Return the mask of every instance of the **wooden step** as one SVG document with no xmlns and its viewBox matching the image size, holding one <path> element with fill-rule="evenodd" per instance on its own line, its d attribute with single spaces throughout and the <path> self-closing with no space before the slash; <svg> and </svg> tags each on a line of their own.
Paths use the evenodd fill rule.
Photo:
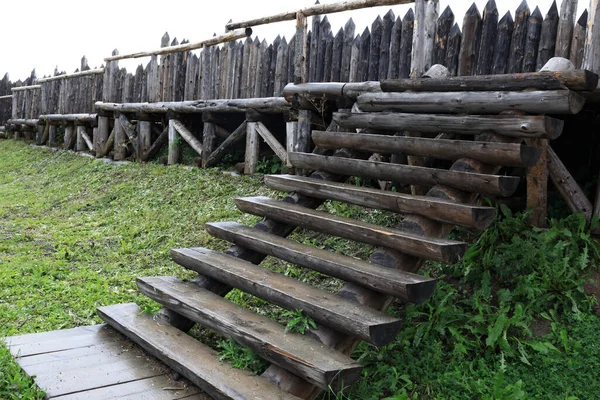
<svg viewBox="0 0 600 400">
<path fill-rule="evenodd" d="M 420 275 L 392 269 L 358 259 L 309 246 L 269 233 L 233 222 L 206 223 L 206 229 L 211 235 L 257 252 L 275 257 L 343 280 L 355 283 L 381 293 L 396 297 L 411 303 L 421 303 L 427 300 L 433 293 L 435 286 L 435 280 Z"/>
<path fill-rule="evenodd" d="M 381 209 L 404 214 L 414 214 L 421 215 L 434 220 L 461 226 L 484 229 L 492 223 L 496 214 L 495 208 L 463 204 L 427 196 L 418 196 L 375 189 L 299 176 L 287 175 L 269 175 L 264 177 L 266 185 L 274 189 L 286 192 L 296 192 L 308 196 L 323 199 L 334 200 L 376 209 Z"/>
<path fill-rule="evenodd" d="M 415 184 L 425 186 L 446 185 L 467 192 L 487 195 L 507 197 L 511 196 L 516 190 L 520 179 L 517 177 L 492 175 L 439 169 L 404 165 L 382 162 L 359 160 L 346 158 L 316 155 L 316 154 L 289 152 L 288 157 L 289 162 L 296 168 L 315 170 L 322 170 L 346 176 L 357 176 L 385 181 L 392 181 L 404 184 Z"/>
<path fill-rule="evenodd" d="M 164 321 L 156 322 L 150 315 L 146 314 L 135 304 L 121 304 L 113 306 L 103 307 L 97 310 L 100 317 L 110 325 L 135 342 L 151 354 L 201 388 L 214 398 L 221 399 L 246 399 L 299 400 L 298 398 L 280 389 L 266 379 L 255 375 L 247 371 L 234 369 L 227 364 L 220 362 L 218 353 Z"/>
<path fill-rule="evenodd" d="M 435 139 L 401 136 L 391 136 L 345 132 L 321 131 L 312 131 L 312 139 L 316 146 L 327 149 L 333 149 L 350 148 L 368 152 L 386 154 L 404 154 L 448 160 L 457 160 L 461 158 L 468 158 L 478 160 L 492 165 L 522 167 L 529 168 L 536 164 L 541 154 L 541 149 L 521 144 L 509 143 L 500 143 L 454 140 Z"/>
<path fill-rule="evenodd" d="M 401 323 L 398 319 L 388 316 L 369 307 L 360 305 L 352 301 L 316 288 L 309 285 L 229 255 L 201 248 L 194 249 L 176 249 L 171 252 L 173 260 L 182 266 L 249 293 L 263 299 L 291 310 L 300 309 L 320 323 L 347 334 L 375 344 L 379 346 L 388 344 L 392 341 L 399 330 Z"/>
<path fill-rule="evenodd" d="M 407 253 L 421 258 L 443 262 L 449 264 L 459 261 L 466 249 L 466 244 L 461 242 L 420 236 L 397 229 L 387 228 L 364 222 L 302 207 L 290 203 L 282 202 L 266 197 L 236 198 L 236 204 L 240 210 L 252 214 L 270 218 L 274 220 L 333 235 L 377 246 L 383 246 Z"/>
<path fill-rule="evenodd" d="M 319 342 L 311 336 L 284 332 L 285 327 L 267 317 L 256 314 L 194 284 L 167 277 L 154 277 L 150 278 L 137 278 L 137 285 L 142 293 L 172 310 L 204 326 L 215 330 L 225 336 L 230 337 L 242 345 L 249 348 L 264 359 L 279 366 L 325 390 L 330 387 L 339 388 L 354 383 L 360 376 L 362 367 L 349 357 Z"/>
<path fill-rule="evenodd" d="M 437 92 L 365 93 L 360 95 L 357 100 L 360 109 L 367 112 L 396 110 L 401 112 L 430 113 L 488 114 L 498 114 L 504 111 L 513 110 L 534 114 L 576 114 L 580 112 L 585 104 L 585 98 L 571 90 L 548 90 L 546 91 L 517 91 L 447 92 L 441 93 Z"/>
<path fill-rule="evenodd" d="M 340 127 L 348 129 L 369 129 L 382 130 L 391 132 L 410 131 L 429 133 L 453 133 L 463 135 L 476 135 L 486 132 L 491 132 L 510 137 L 542 137 L 554 140 L 560 136 L 564 127 L 564 121 L 545 116 L 497 115 L 451 115 L 429 114 L 393 113 L 360 113 L 338 112 L 333 114 L 333 119 Z"/>
</svg>

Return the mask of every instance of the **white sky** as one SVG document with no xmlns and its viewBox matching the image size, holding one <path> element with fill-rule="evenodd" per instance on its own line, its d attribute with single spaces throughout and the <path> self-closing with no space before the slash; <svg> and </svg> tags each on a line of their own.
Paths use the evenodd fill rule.
<svg viewBox="0 0 600 400">
<path fill-rule="evenodd" d="M 86 55 L 92 68 L 101 66 L 104 57 L 109 56 L 114 48 L 118 48 L 121 54 L 155 49 L 160 46 L 160 40 L 165 31 L 169 32 L 171 39 L 199 41 L 212 37 L 213 33 L 223 33 L 226 22 L 230 19 L 237 21 L 298 9 L 315 4 L 310 0 L 226 0 L 206 1 L 172 0 L 168 1 L 146 0 L 104 0 L 97 2 L 74 0 L 25 0 L 21 1 L 3 0 L 1 8 L 2 14 L 0 48 L 0 78 L 7 71 L 13 81 L 27 78 L 32 69 L 36 68 L 38 77 L 51 74 L 56 66 L 71 73 L 79 67 L 81 56 Z M 372 23 L 376 16 L 385 14 L 390 7 L 380 7 L 328 15 L 334 34 L 351 16 L 356 24 L 356 32 L 359 33 Z M 254 33 L 262 39 L 272 40 L 278 33 L 284 35 L 289 39 L 294 34 L 295 24 L 291 21 L 255 28 Z M 449 4 L 461 26 L 463 17 L 473 0 L 440 0 L 440 13 Z M 501 18 L 509 10 L 514 12 L 522 0 L 496 0 Z M 530 0 L 529 5 L 532 11 L 537 4 L 544 16 L 551 5 L 551 0 Z M 120 63 L 131 71 L 139 63 L 147 64 L 147 58 Z M 402 16 L 411 6 L 406 5 L 391 7 L 397 16 Z M 577 17 L 588 5 L 588 0 L 581 0 Z M 475 0 L 479 10 L 483 11 L 486 0 Z M 322 4 L 339 0 L 321 0 Z"/>
</svg>

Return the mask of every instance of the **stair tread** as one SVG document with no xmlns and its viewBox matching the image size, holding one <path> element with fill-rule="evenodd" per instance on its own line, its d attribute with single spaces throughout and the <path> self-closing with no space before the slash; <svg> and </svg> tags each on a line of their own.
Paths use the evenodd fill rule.
<svg viewBox="0 0 600 400">
<path fill-rule="evenodd" d="M 246 399 L 299 400 L 299 398 L 282 390 L 266 379 L 255 375 L 248 371 L 235 369 L 224 363 L 220 362 L 218 353 L 164 321 L 156 322 L 151 316 L 146 314 L 135 304 L 131 303 L 98 308 L 98 315 L 110 325 L 135 342 L 148 352 L 191 381 L 212 396 L 219 399 Z"/>
<path fill-rule="evenodd" d="M 388 344 L 393 339 L 400 328 L 401 321 L 369 307 L 361 305 L 352 300 L 343 298 L 294 279 L 229 255 L 201 248 L 172 250 L 172 256 L 175 262 L 185 267 L 223 283 L 237 288 L 263 299 L 288 309 L 300 309 L 319 323 L 378 345 Z"/>
<path fill-rule="evenodd" d="M 192 283 L 169 277 L 151 277 L 149 278 L 137 278 L 138 286 L 142 293 L 156 301 L 196 322 L 233 338 L 239 343 L 251 349 L 260 356 L 270 362 L 274 363 L 324 389 L 330 386 L 336 387 L 341 383 L 348 386 L 360 377 L 362 367 L 349 357 L 319 342 L 310 336 L 293 333 L 285 333 L 285 327 L 269 318 L 250 311 Z"/>
<path fill-rule="evenodd" d="M 397 297 L 403 300 L 415 303 L 420 303 L 428 299 L 432 294 L 435 287 L 435 279 L 399 270 L 389 268 L 344 255 L 302 244 L 258 229 L 232 222 L 206 223 L 206 230 L 212 235 L 252 250 L 275 257 L 341 279 L 367 287 L 375 291 Z"/>
<path fill-rule="evenodd" d="M 394 181 L 409 184 L 414 184 L 427 186 L 444 185 L 467 192 L 488 195 L 508 197 L 514 194 L 520 181 L 520 177 L 483 174 L 482 173 L 440 169 L 375 161 L 359 160 L 339 157 L 318 155 L 310 153 L 289 152 L 288 157 L 290 163 L 297 168 L 318 170 L 319 169 L 346 176 L 360 176 L 374 179 Z"/>
<path fill-rule="evenodd" d="M 278 190 L 298 192 L 308 196 L 345 202 L 371 208 L 387 210 L 400 213 L 418 214 L 439 221 L 457 225 L 484 229 L 492 223 L 496 213 L 495 208 L 464 204 L 428 196 L 419 196 L 363 187 L 344 183 L 340 183 L 293 175 L 265 175 L 265 185 Z"/>
<path fill-rule="evenodd" d="M 337 236 L 359 241 L 376 246 L 382 246 L 401 251 L 414 256 L 447 263 L 457 262 L 462 256 L 466 248 L 466 243 L 447 239 L 431 238 L 397 229 L 382 227 L 381 226 L 306 208 L 301 206 L 264 197 L 236 198 L 236 203 L 239 209 L 245 212 L 254 214 L 325 233 Z"/>
</svg>

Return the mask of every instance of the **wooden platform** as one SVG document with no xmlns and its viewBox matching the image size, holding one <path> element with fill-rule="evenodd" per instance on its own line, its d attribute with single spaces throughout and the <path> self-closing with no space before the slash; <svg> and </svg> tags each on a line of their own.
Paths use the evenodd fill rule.
<svg viewBox="0 0 600 400">
<path fill-rule="evenodd" d="M 180 399 L 195 400 L 210 400 L 208 396 L 185 380 L 172 380 L 173 372 L 155 359 L 148 355 L 135 344 L 113 329 L 105 325 L 97 325 L 58 331 L 9 337 L 4 340 L 18 363 L 28 375 L 32 376 L 39 387 L 45 391 L 48 399 L 66 400 L 143 399 L 170 400 Z"/>
</svg>

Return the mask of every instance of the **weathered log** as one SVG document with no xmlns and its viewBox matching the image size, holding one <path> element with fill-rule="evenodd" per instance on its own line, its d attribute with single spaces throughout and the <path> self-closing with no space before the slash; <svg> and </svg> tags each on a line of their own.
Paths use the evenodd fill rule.
<svg viewBox="0 0 600 400">
<path fill-rule="evenodd" d="M 369 61 L 368 80 L 373 81 L 379 80 L 379 68 L 381 48 L 381 42 L 383 30 L 383 22 L 380 16 L 378 16 L 373 23 L 371 27 L 371 39 Z"/>
<path fill-rule="evenodd" d="M 36 90 L 41 89 L 41 85 L 29 85 L 27 86 L 20 86 L 11 88 L 12 93 L 17 92 L 32 90 Z"/>
<path fill-rule="evenodd" d="M 329 293 L 309 285 L 229 255 L 200 248 L 193 249 L 177 249 L 171 251 L 173 260 L 186 268 L 206 275 L 221 282 L 226 282 L 231 285 L 263 299 L 290 309 L 300 309 L 317 321 L 336 328 L 348 334 L 378 345 L 388 344 L 393 339 L 400 328 L 401 322 L 397 319 Z M 294 287 L 293 291 L 288 289 Z"/>
<path fill-rule="evenodd" d="M 323 4 L 319 4 L 296 11 L 292 11 L 241 22 L 231 22 L 226 25 L 226 29 L 230 30 L 248 27 L 252 27 L 267 24 L 284 21 L 289 21 L 297 18 L 297 14 L 301 13 L 306 17 L 317 15 L 321 15 L 373 7 L 391 5 L 406 4 L 414 2 L 410 0 L 349 0 L 343 2 Z"/>
<path fill-rule="evenodd" d="M 104 68 L 98 68 L 100 69 L 87 70 L 73 73 L 69 74 L 65 74 L 56 76 L 52 76 L 47 78 L 41 78 L 36 81 L 40 84 L 44 83 L 67 79 L 79 78 L 87 76 L 100 75 L 104 74 L 105 70 Z"/>
<path fill-rule="evenodd" d="M 432 65 L 438 64 L 446 65 L 446 61 L 448 38 L 453 27 L 455 18 L 450 6 L 447 6 L 438 19 L 435 32 L 434 49 L 432 60 Z"/>
<path fill-rule="evenodd" d="M 72 122 L 78 124 L 88 124 L 91 126 L 97 125 L 98 118 L 98 114 L 48 114 L 46 115 L 40 115 L 39 118 L 40 123 L 61 124 L 67 122 Z"/>
<path fill-rule="evenodd" d="M 393 25 L 392 30 L 390 37 L 390 50 L 389 57 L 388 72 L 387 79 L 399 79 L 400 60 L 401 44 L 402 36 L 401 38 L 402 30 L 402 19 L 398 16 L 395 21 Z M 361 81 L 362 80 L 359 74 L 357 81 Z M 361 44 L 362 47 L 362 41 Z"/>
<path fill-rule="evenodd" d="M 168 149 L 168 164 L 172 165 L 176 164 L 180 162 L 181 154 L 181 149 L 180 136 L 175 128 L 175 120 L 170 118 L 168 125 L 168 142 L 169 146 Z"/>
<path fill-rule="evenodd" d="M 538 56 L 538 50 L 540 41 L 543 19 L 541 12 L 537 6 L 528 18 L 526 40 L 523 61 L 522 72 L 532 72 L 536 71 L 536 68 Z"/>
<path fill-rule="evenodd" d="M 125 134 L 127 140 L 125 141 L 128 148 L 131 147 L 136 157 L 140 158 L 139 157 L 140 154 L 137 147 L 138 143 L 137 134 L 136 129 L 134 129 L 133 125 L 128 117 L 123 114 L 119 115 L 120 126 L 122 130 Z"/>
<path fill-rule="evenodd" d="M 408 78 L 410 75 L 411 66 L 412 46 L 414 34 L 414 24 L 415 16 L 412 8 L 404 15 L 402 22 L 402 29 L 400 49 L 400 57 L 399 78 Z M 367 79 L 363 79 L 365 82 Z"/>
<path fill-rule="evenodd" d="M 480 43 L 478 51 L 477 64 L 475 71 L 476 75 L 481 75 L 490 74 L 493 68 L 494 54 L 496 50 L 498 29 L 498 20 L 499 16 L 495 1 L 493 0 L 488 0 L 483 13 Z"/>
<path fill-rule="evenodd" d="M 541 152 L 541 156 L 537 164 L 527 170 L 527 207 L 531 209 L 530 220 L 533 225 L 541 228 L 546 226 L 547 210 L 547 193 L 548 171 L 548 157 L 547 159 L 548 140 L 543 138 L 534 138 L 527 141 L 530 146 L 539 148 Z"/>
<path fill-rule="evenodd" d="M 310 336 L 285 332 L 285 327 L 271 319 L 239 306 L 207 290 L 199 290 L 197 286 L 191 283 L 168 277 L 157 277 L 155 278 L 138 278 L 136 283 L 141 293 L 190 319 L 222 334 L 249 348 L 266 360 L 280 366 L 325 390 L 331 386 L 337 390 L 351 384 L 359 378 L 362 367 L 352 359 L 320 343 Z M 241 325 L 238 321 L 245 321 Z"/>
<path fill-rule="evenodd" d="M 294 108 L 314 108 L 315 100 L 330 100 L 335 101 L 346 98 L 355 102 L 359 95 L 365 92 L 381 92 L 380 82 L 367 82 L 345 83 L 334 82 L 320 83 L 288 84 L 284 89 L 284 97 Z"/>
<path fill-rule="evenodd" d="M 98 102 L 94 105 L 97 109 L 107 111 L 116 111 L 128 113 L 139 112 L 166 114 L 169 110 L 178 113 L 227 112 L 238 112 L 243 113 L 253 110 L 263 113 L 282 113 L 288 111 L 290 107 L 289 103 L 283 97 L 275 97 L 273 98 L 230 99 L 228 100 L 201 100 L 178 102 L 136 103 L 110 103 Z"/>
<path fill-rule="evenodd" d="M 164 146 L 168 143 L 169 135 L 169 129 L 167 126 L 163 131 L 157 138 L 147 152 L 147 153 L 143 154 L 141 160 L 145 162 L 150 160 L 156 156 Z"/>
<path fill-rule="evenodd" d="M 439 13 L 439 0 L 417 0 L 415 3 L 415 18 L 412 51 L 411 69 L 410 76 L 414 78 L 420 77 L 433 65 L 432 60 L 434 44 L 436 24 Z"/>
<path fill-rule="evenodd" d="M 232 134 L 225 139 L 221 144 L 208 158 L 205 167 L 208 168 L 214 167 L 226 154 L 226 152 L 230 150 L 231 147 L 245 138 L 247 130 L 247 123 L 245 120 Z"/>
<path fill-rule="evenodd" d="M 557 36 L 557 32 L 559 21 L 559 15 L 556 3 L 554 0 L 542 24 L 542 27 L 538 51 L 537 70 L 539 70 L 554 56 Z"/>
<path fill-rule="evenodd" d="M 401 136 L 388 136 L 369 134 L 362 134 L 342 132 L 333 132 L 313 131 L 312 137 L 316 146 L 328 149 L 337 149 L 345 147 L 352 148 L 365 152 L 385 154 L 392 154 L 397 153 L 450 160 L 457 160 L 461 158 L 472 158 L 493 165 L 524 167 L 531 167 L 539 160 L 540 153 L 537 149 L 520 144 L 504 143 L 494 143 L 458 140 L 448 140 Z"/>
<path fill-rule="evenodd" d="M 468 135 L 475 135 L 485 132 L 493 132 L 503 136 L 516 137 L 546 137 L 550 139 L 556 139 L 561 135 L 564 125 L 564 121 L 545 116 L 480 115 L 471 115 L 465 116 L 397 113 L 334 113 L 333 118 L 336 123 L 345 128 L 377 129 L 393 132 L 408 130 L 433 133 L 439 133 L 443 128 L 444 132 Z"/>
<path fill-rule="evenodd" d="M 138 150 L 138 158 L 140 158 L 147 153 L 150 148 L 152 144 L 151 138 L 152 128 L 152 123 L 148 121 L 143 121 L 139 120 L 137 125 L 138 129 L 138 141 L 136 146 Z"/>
<path fill-rule="evenodd" d="M 562 0 L 556 38 L 555 52 L 554 56 L 556 57 L 569 58 L 571 51 L 570 52 L 574 30 L 575 20 L 575 16 L 578 0 Z"/>
<path fill-rule="evenodd" d="M 127 156 L 127 144 L 126 135 L 120 119 L 119 115 L 115 115 L 114 124 L 114 161 L 120 161 L 124 160 Z"/>
<path fill-rule="evenodd" d="M 600 51 L 599 47 L 600 39 L 600 23 L 597 22 L 600 18 L 600 1 L 596 0 L 591 0 L 590 3 L 588 22 L 585 45 L 584 59 L 583 68 L 584 68 L 596 73 L 600 72 Z"/>
<path fill-rule="evenodd" d="M 381 81 L 381 90 L 385 92 L 424 91 L 439 92 L 458 91 L 515 91 L 531 89 L 544 90 L 558 90 L 567 88 L 576 91 L 594 91 L 598 84 L 598 75 L 585 70 L 578 70 L 574 71 L 549 71 L 528 73 L 453 77 L 440 79 L 424 78 L 419 79 L 385 80 Z"/>
<path fill-rule="evenodd" d="M 460 50 L 462 38 L 462 34 L 459 26 L 456 22 L 449 33 L 447 44 L 446 59 L 442 64 L 447 66 L 448 72 L 450 76 L 456 76 L 458 71 Z"/>
<path fill-rule="evenodd" d="M 530 15 L 530 11 L 526 0 L 523 0 L 515 12 L 515 20 L 513 33 L 510 47 L 507 73 L 518 73 L 522 72 L 528 29 L 528 22 Z"/>
<path fill-rule="evenodd" d="M 256 127 L 258 133 L 274 152 L 281 161 L 287 164 L 287 154 L 286 150 L 262 122 L 258 120 Z"/>
<path fill-rule="evenodd" d="M 257 122 L 247 122 L 246 127 L 246 150 L 245 155 L 244 174 L 254 174 L 256 171 L 256 167 L 258 162 L 259 156 L 260 144 L 259 139 L 259 135 L 257 131 Z"/>
<path fill-rule="evenodd" d="M 482 207 L 462 204 L 447 200 L 424 196 L 416 196 L 340 183 L 331 182 L 303 177 L 280 175 L 265 176 L 265 183 L 270 187 L 277 190 L 298 193 L 317 198 L 334 200 L 376 209 L 382 209 L 403 214 L 412 214 L 421 215 L 434 220 L 451 224 L 479 229 L 484 229 L 492 223 L 495 216 L 495 209 L 488 207 Z"/>
<path fill-rule="evenodd" d="M 172 122 L 174 128 L 185 141 L 200 155 L 204 154 L 203 153 L 202 143 L 185 127 L 183 123 L 176 119 L 173 119 Z"/>
<path fill-rule="evenodd" d="M 415 235 L 403 230 L 384 228 L 380 226 L 366 223 L 349 218 L 338 216 L 325 212 L 317 211 L 296 205 L 271 199 L 266 197 L 257 197 L 253 198 L 236 198 L 236 204 L 240 210 L 251 214 L 270 218 L 282 222 L 325 233 L 377 246 L 382 246 L 395 249 L 427 259 L 450 263 L 461 258 L 467 248 L 465 243 L 449 240 L 433 240 L 423 236 Z"/>
<path fill-rule="evenodd" d="M 480 193 L 488 195 L 499 195 L 505 197 L 512 195 L 516 189 L 520 178 L 514 177 L 487 175 L 422 167 L 418 167 L 372 161 L 355 160 L 304 153 L 291 153 L 287 155 L 295 168 L 318 169 L 333 173 L 348 176 L 360 176 L 373 179 L 388 181 L 396 181 L 406 184 L 428 185 L 433 186 L 437 184 L 441 184 L 472 193 Z"/>
<path fill-rule="evenodd" d="M 416 93 L 409 92 L 399 93 L 365 93 L 359 96 L 357 101 L 361 109 L 365 111 L 378 111 L 397 110 L 405 112 L 433 112 L 475 114 L 494 114 L 509 110 L 518 110 L 531 113 L 544 114 L 576 114 L 580 112 L 585 104 L 585 98 L 570 90 L 557 90 L 553 91 L 507 92 L 457 92 L 435 93 L 424 92 Z"/>
<path fill-rule="evenodd" d="M 481 16 L 475 3 L 474 2 L 465 15 L 463 20 L 462 39 L 459 58 L 458 75 L 463 76 L 474 75 L 476 70 L 482 23 Z"/>
<path fill-rule="evenodd" d="M 76 140 L 76 136 L 75 129 L 74 125 L 68 125 L 65 127 L 64 144 L 64 149 L 67 150 L 71 149 L 74 145 Z"/>
<path fill-rule="evenodd" d="M 507 72 L 509 55 L 514 27 L 514 22 L 510 13 L 511 12 L 507 12 L 498 23 L 498 33 L 496 49 L 494 56 L 493 65 L 491 73 L 494 74 L 504 74 Z"/>
<path fill-rule="evenodd" d="M 576 68 L 582 68 L 585 46 L 588 12 L 589 11 L 585 10 L 582 14 L 575 25 L 573 32 L 573 36 L 572 41 L 570 48 L 570 54 L 569 58 Z"/>
</svg>

